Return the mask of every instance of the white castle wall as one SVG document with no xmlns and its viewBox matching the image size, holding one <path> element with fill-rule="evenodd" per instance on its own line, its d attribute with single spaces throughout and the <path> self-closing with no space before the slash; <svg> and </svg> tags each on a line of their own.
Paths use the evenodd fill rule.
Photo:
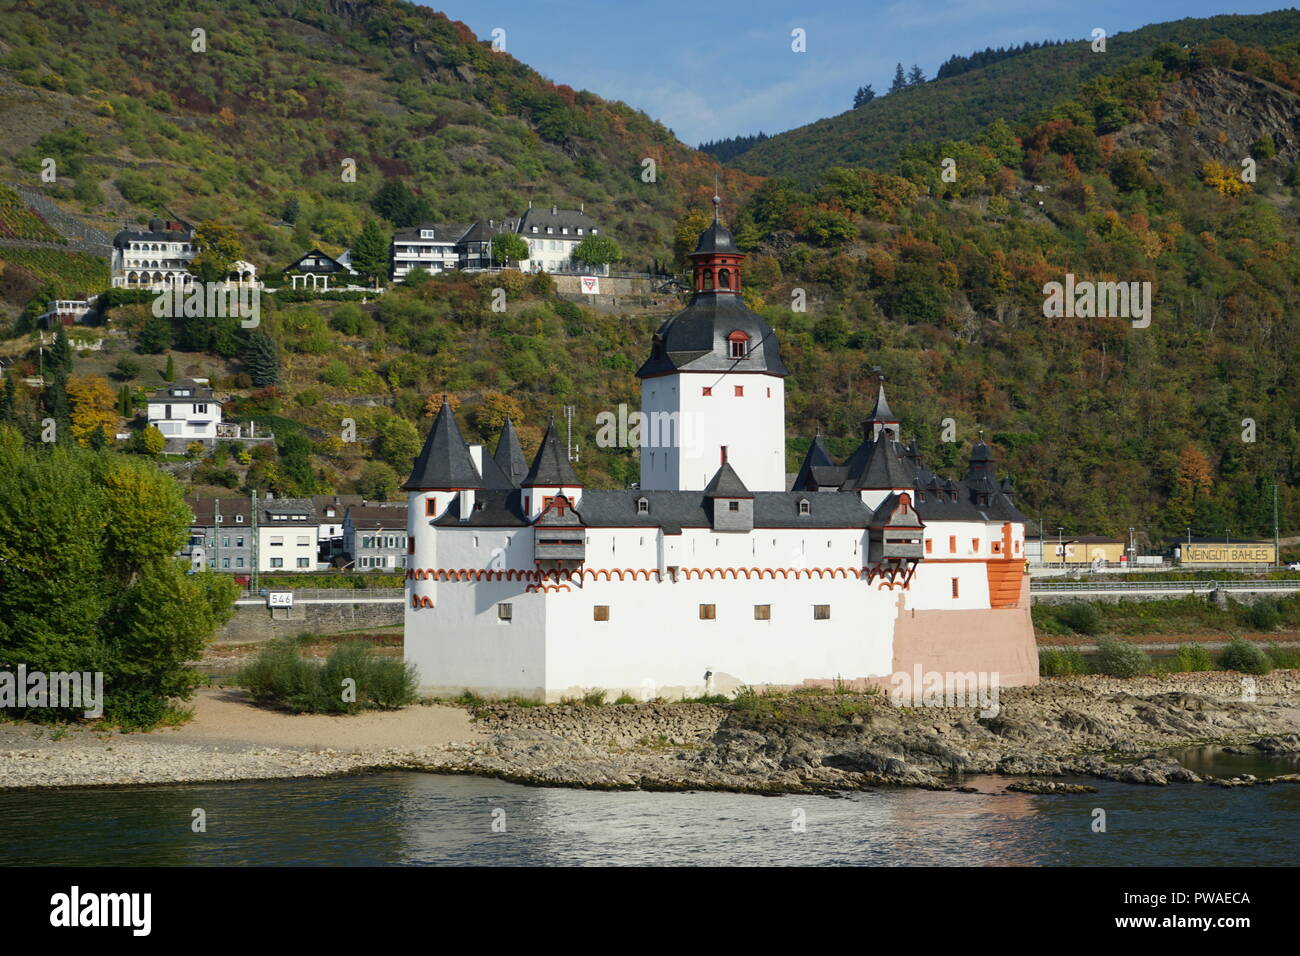
<svg viewBox="0 0 1300 956">
<path fill-rule="evenodd" d="M 641 488 L 648 490 L 702 490 L 721 466 L 720 448 L 727 447 L 727 459 L 751 491 L 785 491 L 784 382 L 781 377 L 751 373 L 681 372 L 642 380 L 642 410 L 648 418 L 641 432 Z M 656 427 L 657 422 L 672 422 L 675 426 Z"/>
</svg>

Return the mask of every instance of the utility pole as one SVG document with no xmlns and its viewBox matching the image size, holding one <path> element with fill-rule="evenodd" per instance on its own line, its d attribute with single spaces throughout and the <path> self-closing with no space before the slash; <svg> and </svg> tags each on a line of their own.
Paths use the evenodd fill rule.
<svg viewBox="0 0 1300 956">
<path fill-rule="evenodd" d="M 1273 487 L 1273 513 L 1274 535 L 1275 555 L 1274 566 L 1278 568 L 1281 564 L 1280 559 L 1280 543 L 1278 513 L 1278 503 L 1277 484 L 1275 480 Z"/>
</svg>

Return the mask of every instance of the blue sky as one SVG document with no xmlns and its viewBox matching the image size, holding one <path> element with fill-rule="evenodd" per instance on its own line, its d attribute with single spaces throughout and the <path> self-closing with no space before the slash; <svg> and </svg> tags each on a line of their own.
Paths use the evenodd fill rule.
<svg viewBox="0 0 1300 956">
<path fill-rule="evenodd" d="M 849 109 L 856 87 L 870 82 L 879 94 L 888 88 L 896 62 L 917 63 L 930 78 L 951 54 L 1045 39 L 1082 39 L 1101 26 L 1110 34 L 1157 22 L 1230 13 L 1260 13 L 1288 6 L 1284 0 L 1257 3 L 1246 0 L 1111 0 L 1087 5 L 1067 0 L 900 0 L 896 2 L 756 0 L 721 2 L 597 0 L 423 0 L 428 5 L 468 24 L 482 40 L 490 40 L 494 28 L 504 29 L 507 51 L 555 82 L 627 102 L 663 122 L 688 144 L 761 130 L 774 134 Z M 791 30 L 806 31 L 807 53 L 791 52 Z"/>
</svg>

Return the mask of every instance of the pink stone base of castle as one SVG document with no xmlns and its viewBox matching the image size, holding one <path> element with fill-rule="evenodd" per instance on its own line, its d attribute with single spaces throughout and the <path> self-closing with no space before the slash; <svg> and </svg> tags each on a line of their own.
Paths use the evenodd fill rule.
<svg viewBox="0 0 1300 956">
<path fill-rule="evenodd" d="M 895 672 L 912 673 L 919 664 L 921 672 L 998 673 L 1001 687 L 1032 686 L 1039 682 L 1038 654 L 1030 610 L 1029 575 L 1022 579 L 1020 596 L 1014 606 L 987 610 L 913 610 L 903 607 L 895 624 L 893 665 Z"/>
<path fill-rule="evenodd" d="M 893 671 L 911 676 L 919 669 L 922 674 L 998 674 L 999 687 L 1033 686 L 1039 682 L 1038 653 L 1030 609 L 1029 577 L 1026 573 L 1021 583 L 1020 596 L 1013 607 L 972 610 L 914 610 L 906 607 L 906 594 L 900 596 L 900 606 L 893 637 Z M 838 681 L 831 679 L 811 679 L 803 681 L 802 687 L 833 687 L 837 685 L 860 691 L 874 686 L 887 693 L 894 687 L 889 676 Z M 771 685 L 772 690 L 787 690 L 791 687 Z"/>
</svg>

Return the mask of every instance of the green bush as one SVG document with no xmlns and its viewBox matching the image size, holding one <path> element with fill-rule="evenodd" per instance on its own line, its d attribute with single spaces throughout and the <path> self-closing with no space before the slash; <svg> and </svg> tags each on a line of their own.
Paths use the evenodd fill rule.
<svg viewBox="0 0 1300 956">
<path fill-rule="evenodd" d="M 1213 658 L 1209 651 L 1198 645 L 1182 645 L 1178 649 L 1173 661 L 1176 670 L 1182 672 L 1205 671 L 1214 670 Z"/>
<path fill-rule="evenodd" d="M 373 656 L 364 642 L 340 644 L 321 665 L 303 658 L 292 641 L 274 640 L 266 645 L 254 660 L 239 671 L 236 681 L 260 703 L 281 705 L 295 712 L 349 714 L 368 709 L 396 709 L 416 702 L 418 686 L 414 666 L 399 659 Z M 354 699 L 345 699 L 345 690 L 355 687 Z"/>
<path fill-rule="evenodd" d="M 1285 669 L 1300 669 L 1300 647 L 1292 645 L 1273 645 L 1268 648 L 1267 653 L 1272 662 L 1274 667 Z"/>
<path fill-rule="evenodd" d="M 1281 610 L 1277 602 L 1270 600 L 1261 600 L 1250 606 L 1246 613 L 1247 624 L 1254 630 L 1261 631 L 1271 631 L 1277 628 L 1282 620 Z"/>
<path fill-rule="evenodd" d="M 1102 613 L 1096 605 L 1088 603 L 1069 604 L 1061 614 L 1060 619 L 1076 633 L 1084 635 L 1096 635 L 1102 630 L 1103 622 Z"/>
<path fill-rule="evenodd" d="M 1096 671 L 1101 674 L 1118 677 L 1131 677 L 1150 672 L 1153 665 L 1148 654 L 1137 646 L 1115 638 L 1106 638 L 1098 641 L 1098 652 L 1094 660 Z"/>
<path fill-rule="evenodd" d="M 1089 671 L 1086 662 L 1081 652 L 1071 648 L 1059 648 L 1050 647 L 1039 650 L 1039 662 L 1040 674 L 1045 677 L 1060 676 L 1071 676 L 1085 674 Z"/>
<path fill-rule="evenodd" d="M 1235 638 L 1223 649 L 1217 662 L 1222 669 L 1254 674 L 1268 674 L 1273 666 L 1269 657 L 1259 645 L 1243 638 Z"/>
</svg>

